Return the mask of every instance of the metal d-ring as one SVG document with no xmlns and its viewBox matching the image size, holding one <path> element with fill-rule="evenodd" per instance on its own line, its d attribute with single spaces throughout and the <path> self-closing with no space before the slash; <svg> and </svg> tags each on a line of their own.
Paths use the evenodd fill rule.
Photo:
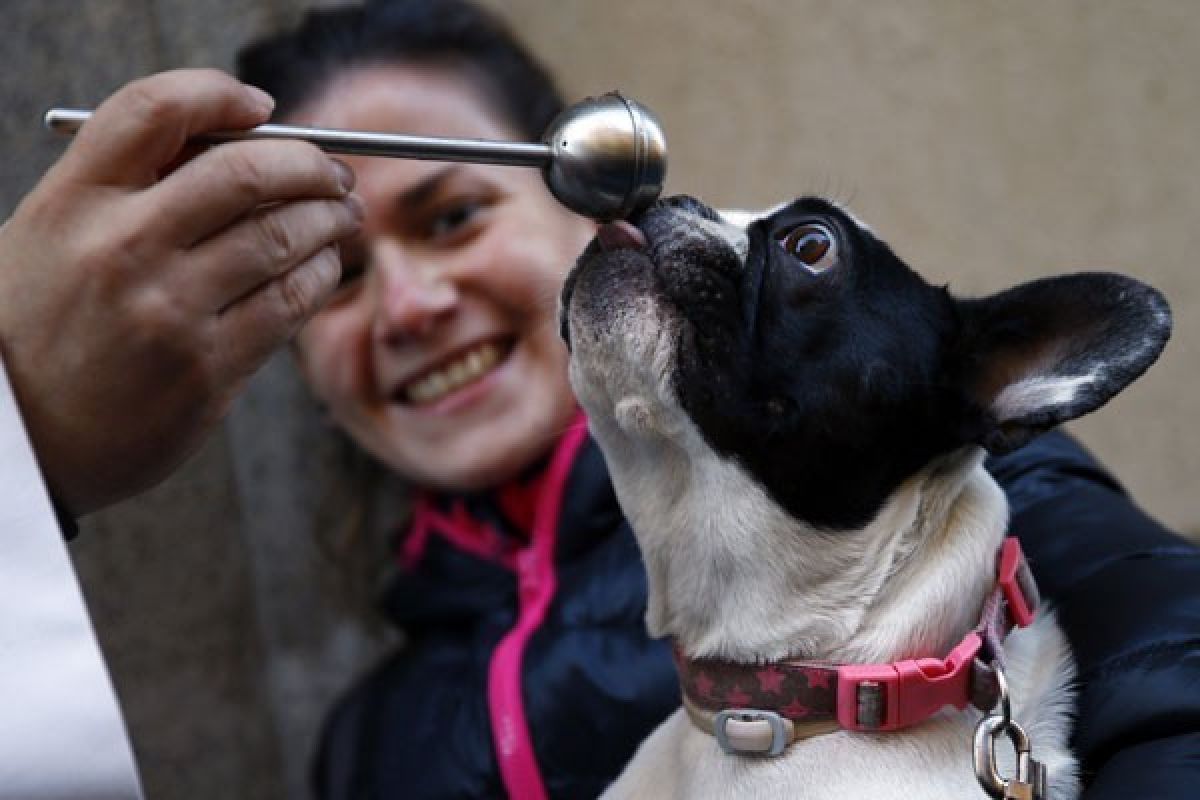
<svg viewBox="0 0 1200 800">
<path fill-rule="evenodd" d="M 1002 720 L 1003 727 L 1007 728 L 1011 725 L 1016 724 L 1012 720 L 1010 693 L 1005 671 L 1001 665 L 993 661 L 992 667 L 997 685 L 999 694 L 997 702 L 1000 710 L 1000 716 Z"/>
</svg>

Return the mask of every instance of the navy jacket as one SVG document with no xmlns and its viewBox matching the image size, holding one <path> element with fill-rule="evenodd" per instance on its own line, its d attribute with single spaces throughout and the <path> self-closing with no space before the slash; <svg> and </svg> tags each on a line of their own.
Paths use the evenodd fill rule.
<svg viewBox="0 0 1200 800">
<path fill-rule="evenodd" d="M 678 685 L 666 643 L 648 639 L 643 627 L 646 587 L 638 550 L 617 505 L 598 449 L 585 442 L 565 479 L 550 561 L 528 572 L 530 496 L 549 492 L 545 484 L 510 487 L 503 492 L 439 499 L 432 507 L 444 526 L 412 533 L 401 545 L 402 570 L 386 591 L 385 610 L 406 635 L 406 645 L 357 684 L 336 708 L 326 727 L 313 775 L 322 799 L 503 797 L 522 781 L 522 747 L 550 798 L 593 798 L 618 774 L 642 739 L 680 703 Z M 1083 766 L 1086 800 L 1200 797 L 1200 550 L 1166 531 L 1135 507 L 1116 482 L 1067 436 L 1053 432 L 1010 455 L 987 462 L 1012 503 L 1011 531 L 1019 536 L 1044 595 L 1056 607 L 1079 664 L 1079 713 L 1073 741 Z M 504 708 L 505 680 L 518 682 L 521 709 Z"/>
</svg>

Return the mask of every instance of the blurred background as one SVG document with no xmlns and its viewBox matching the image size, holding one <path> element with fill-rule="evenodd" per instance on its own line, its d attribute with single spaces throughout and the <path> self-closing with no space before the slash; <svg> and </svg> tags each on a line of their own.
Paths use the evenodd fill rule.
<svg viewBox="0 0 1200 800">
<path fill-rule="evenodd" d="M 1189 536 L 1200 534 L 1200 383 L 1195 372 L 1200 322 L 1200 173 L 1200 5 L 1191 0 L 720 0 L 556 0 L 489 0 L 556 71 L 569 100 L 619 87 L 659 112 L 671 144 L 670 187 L 724 206 L 765 206 L 801 193 L 822 192 L 847 203 L 925 277 L 965 294 L 985 293 L 1049 273 L 1102 267 L 1132 274 L 1162 289 L 1175 309 L 1175 335 L 1159 365 L 1102 411 L 1071 427 L 1152 514 Z M 148 495 L 87 519 L 71 548 L 126 715 L 149 798 L 306 798 L 306 767 L 323 707 L 389 642 L 369 616 L 358 565 L 320 532 L 326 487 L 349 468 L 282 354 L 258 375 L 228 423 L 178 475 Z M 128 79 L 169 67 L 231 65 L 234 51 L 250 38 L 295 21 L 309 2 L 291 0 L 4 0 L 0 77 L 0 210 L 5 217 L 66 144 L 40 128 L 41 113 L 53 105 L 93 106 Z"/>
</svg>

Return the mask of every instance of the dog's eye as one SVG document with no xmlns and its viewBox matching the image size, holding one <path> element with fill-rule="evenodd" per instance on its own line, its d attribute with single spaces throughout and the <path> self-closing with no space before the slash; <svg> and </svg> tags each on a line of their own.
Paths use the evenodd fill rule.
<svg viewBox="0 0 1200 800">
<path fill-rule="evenodd" d="M 835 264 L 837 259 L 837 242 L 831 231 L 823 225 L 807 223 L 782 233 L 778 240 L 785 251 L 800 261 L 806 268 L 815 273 L 822 272 Z"/>
</svg>

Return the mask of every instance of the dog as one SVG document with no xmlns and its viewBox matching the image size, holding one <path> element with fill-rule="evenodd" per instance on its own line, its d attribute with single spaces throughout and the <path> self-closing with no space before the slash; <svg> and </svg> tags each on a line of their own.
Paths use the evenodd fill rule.
<svg viewBox="0 0 1200 800">
<path fill-rule="evenodd" d="M 604 225 L 568 275 L 559 301 L 571 382 L 609 466 L 618 499 L 635 532 L 648 575 L 647 625 L 651 635 L 673 639 L 684 685 L 684 705 L 651 734 L 605 796 L 613 798 L 961 798 L 983 796 L 969 754 L 980 712 L 968 707 L 963 692 L 982 691 L 984 711 L 999 697 L 994 666 L 1002 665 L 1013 717 L 1049 777 L 1044 796 L 1064 800 L 1078 794 L 1077 767 L 1068 747 L 1073 669 L 1069 646 L 1051 614 L 980 647 L 981 618 L 998 595 L 997 552 L 1006 552 L 1006 497 L 982 466 L 985 452 L 1008 452 L 1049 428 L 1100 406 L 1148 368 L 1164 347 L 1172 321 L 1162 295 L 1131 278 L 1102 272 L 1041 279 L 985 298 L 960 299 L 926 282 L 855 216 L 825 198 L 805 197 L 763 213 L 717 212 L 690 196 L 659 200 L 638 218 Z M 916 718 L 887 720 L 894 684 L 867 681 L 843 698 L 845 675 L 875 675 L 879 665 L 929 688 L 953 673 L 959 693 L 936 695 Z M 802 702 L 797 716 L 751 708 L 785 679 L 811 699 L 838 694 L 835 719 L 809 722 Z M 993 752 L 1012 754 L 1002 739 L 1018 735 L 1002 722 Z M 723 679 L 725 707 L 706 702 Z M 1011 756 L 997 775 L 1015 776 Z"/>
</svg>

